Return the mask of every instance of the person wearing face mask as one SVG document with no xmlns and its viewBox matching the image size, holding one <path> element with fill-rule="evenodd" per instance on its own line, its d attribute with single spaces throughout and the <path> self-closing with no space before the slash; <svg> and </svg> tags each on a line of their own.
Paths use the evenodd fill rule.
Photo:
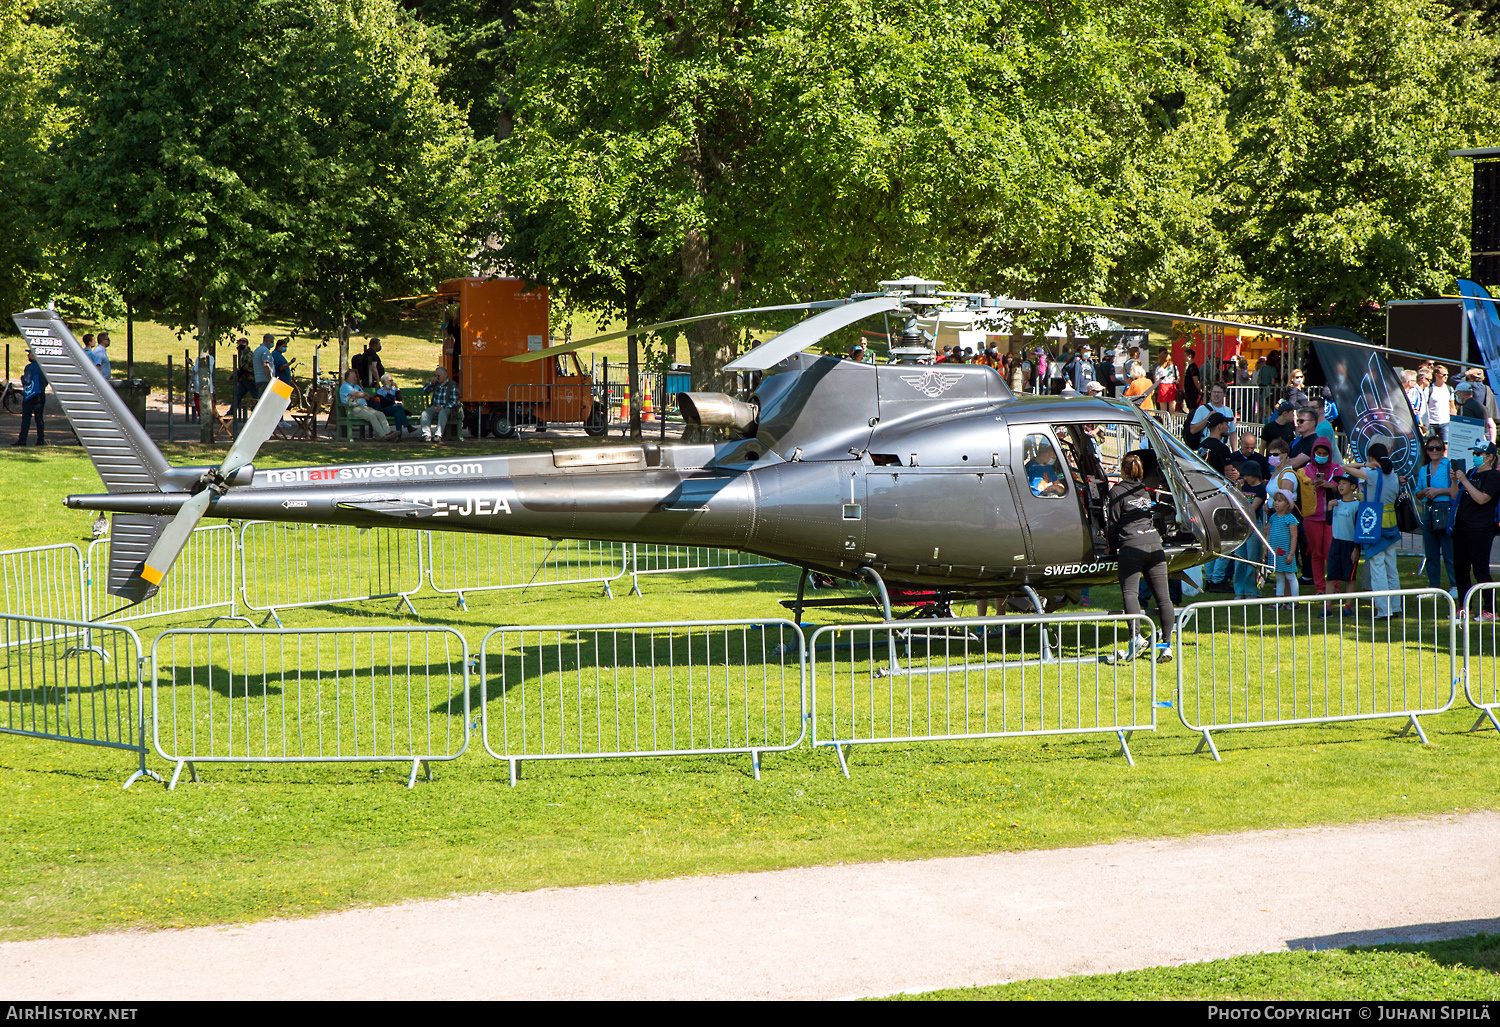
<svg viewBox="0 0 1500 1027">
<path fill-rule="evenodd" d="M 1309 567 L 1316 594 L 1326 594 L 1326 569 L 1332 538 L 1332 530 L 1328 499 L 1337 497 L 1337 485 L 1335 479 L 1343 474 L 1342 466 L 1333 460 L 1332 447 L 1327 441 L 1320 438 L 1313 446 L 1311 461 L 1301 470 L 1312 491 L 1313 509 L 1303 517 L 1303 529 L 1307 536 Z"/>
</svg>

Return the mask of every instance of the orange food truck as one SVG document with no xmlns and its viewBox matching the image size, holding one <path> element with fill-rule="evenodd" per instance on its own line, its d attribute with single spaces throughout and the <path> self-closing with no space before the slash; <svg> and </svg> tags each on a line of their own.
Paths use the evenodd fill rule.
<svg viewBox="0 0 1500 1027">
<path fill-rule="evenodd" d="M 535 425 L 540 429 L 550 423 L 581 423 L 589 436 L 604 436 L 609 426 L 607 410 L 596 393 L 595 382 L 574 353 L 528 362 L 507 362 L 504 358 L 546 348 L 549 338 L 548 288 L 515 278 L 462 278 L 442 282 L 435 296 L 446 304 L 443 319 L 443 363 L 459 387 L 459 397 L 465 408 L 465 423 L 480 436 L 491 433 L 502 438 L 514 438 L 520 426 Z"/>
</svg>

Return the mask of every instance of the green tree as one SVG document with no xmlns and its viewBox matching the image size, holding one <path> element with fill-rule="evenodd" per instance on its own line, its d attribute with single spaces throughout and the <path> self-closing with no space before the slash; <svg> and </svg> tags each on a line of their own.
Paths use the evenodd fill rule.
<svg viewBox="0 0 1500 1027">
<path fill-rule="evenodd" d="M 305 44 L 289 55 L 281 74 L 296 84 L 300 101 L 290 145 L 297 150 L 286 167 L 284 204 L 295 217 L 294 241 L 279 256 L 274 300 L 311 328 L 331 322 L 339 337 L 339 370 L 348 368 L 350 322 L 394 293 L 428 288 L 439 279 L 465 273 L 467 260 L 495 231 L 496 198 L 489 182 L 485 146 L 476 144 L 459 108 L 441 98 L 423 48 L 422 33 L 385 0 L 350 0 L 318 17 Z"/>
<path fill-rule="evenodd" d="M 42 190 L 45 179 L 45 151 L 58 126 L 59 112 L 48 102 L 45 89 L 60 60 L 60 33 L 35 22 L 33 0 L 0 0 L 0 307 L 7 313 L 40 304 L 45 297 L 37 293 L 46 281 L 46 220 Z M 14 330 L 7 319 L 2 331 Z"/>
<path fill-rule="evenodd" d="M 1271 305 L 1292 314 L 1339 321 L 1378 336 L 1384 331 L 1374 304 L 1389 299 L 1434 295 L 1446 289 L 1467 266 L 1470 175 L 1468 162 L 1447 157 L 1447 150 L 1491 143 L 1498 96 L 1486 73 L 1499 52 L 1496 40 L 1455 24 L 1444 6 L 1422 0 L 1320 0 L 1272 10 L 1248 8 L 1239 30 L 1237 84 L 1228 101 L 1237 146 L 1223 185 L 1223 222 L 1239 255 Z"/>
<path fill-rule="evenodd" d="M 76 261 L 72 273 L 109 278 L 126 297 L 148 300 L 182 331 L 196 331 L 200 360 L 211 356 L 218 333 L 258 318 L 274 292 L 296 311 L 323 310 L 341 320 L 387 283 L 422 281 L 451 266 L 463 242 L 455 229 L 468 226 L 466 201 L 483 204 L 469 170 L 468 136 L 454 109 L 437 100 L 419 42 L 400 29 L 391 0 L 197 0 L 186 7 L 157 0 L 84 0 L 73 16 L 72 53 L 58 84 L 58 99 L 77 127 L 55 147 L 57 178 L 52 193 L 52 215 Z M 211 438 L 213 410 L 205 403 L 202 435 Z"/>
<path fill-rule="evenodd" d="M 1209 0 L 1134 0 L 1037 5 L 1016 0 L 971 0 L 949 5 L 761 0 L 644 4 L 623 0 L 554 0 L 539 3 L 512 40 L 514 129 L 500 147 L 508 215 L 534 239 L 551 238 L 518 262 L 539 278 L 590 268 L 649 274 L 660 284 L 662 311 L 685 315 L 744 305 L 844 293 L 906 271 L 1020 296 L 1098 300 L 1140 295 L 1188 295 L 1201 265 L 1189 257 L 1196 235 L 1216 232 L 1200 188 L 1222 142 L 1222 119 L 1202 78 L 1223 73 L 1225 7 Z M 718 369 L 735 354 L 739 335 L 734 325 L 710 320 L 686 329 L 697 388 L 724 388 Z M 1175 159 L 1156 155 L 1173 136 L 1181 137 Z M 1155 238 L 1141 241 L 1141 222 L 1150 221 Z"/>
</svg>

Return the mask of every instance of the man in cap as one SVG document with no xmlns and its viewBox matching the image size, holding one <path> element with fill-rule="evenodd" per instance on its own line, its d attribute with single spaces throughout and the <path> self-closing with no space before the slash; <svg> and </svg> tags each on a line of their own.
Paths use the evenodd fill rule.
<svg viewBox="0 0 1500 1027">
<path fill-rule="evenodd" d="M 1495 425 L 1488 412 L 1475 395 L 1475 384 L 1466 378 L 1454 388 L 1454 402 L 1458 409 L 1458 416 L 1482 422 L 1485 427 L 1484 440 L 1495 442 Z"/>
<path fill-rule="evenodd" d="M 1103 354 L 1103 358 L 1096 364 L 1096 379 L 1104 388 L 1104 395 L 1113 397 L 1116 393 L 1120 382 L 1117 376 L 1113 350 L 1106 349 Z M 1085 386 L 1079 386 L 1080 391 L 1088 392 Z"/>
<path fill-rule="evenodd" d="M 1067 383 L 1077 392 L 1084 392 L 1090 382 L 1099 380 L 1092 357 L 1092 347 L 1086 343 L 1080 348 L 1078 355 L 1064 368 L 1064 376 Z"/>
<path fill-rule="evenodd" d="M 1225 440 L 1231 419 L 1216 410 L 1208 416 L 1200 451 L 1205 460 L 1216 473 L 1226 476 L 1232 482 L 1238 483 L 1239 470 L 1231 464 L 1231 450 Z M 1233 592 L 1231 561 L 1226 557 L 1221 557 L 1209 563 L 1204 573 L 1207 592 Z"/>
<path fill-rule="evenodd" d="M 1216 473 L 1226 475 L 1230 466 L 1231 450 L 1225 440 L 1231 422 L 1229 417 L 1216 411 L 1209 415 L 1205 428 L 1203 444 L 1200 448 L 1205 460 Z"/>
<path fill-rule="evenodd" d="M 1491 420 L 1500 421 L 1500 406 L 1498 406 L 1494 391 L 1485 383 L 1485 373 L 1483 368 L 1473 367 L 1466 369 L 1464 377 L 1474 385 L 1473 397 L 1485 407 Z"/>
<path fill-rule="evenodd" d="M 1283 439 L 1289 449 L 1297 434 L 1295 427 L 1295 406 L 1287 401 L 1282 401 L 1277 406 L 1271 419 L 1262 426 L 1261 435 L 1262 443 L 1268 445 L 1274 439 Z"/>
<path fill-rule="evenodd" d="M 857 362 L 863 362 L 865 357 L 865 350 L 862 344 L 856 342 L 849 350 L 847 354 L 847 359 Z"/>
</svg>

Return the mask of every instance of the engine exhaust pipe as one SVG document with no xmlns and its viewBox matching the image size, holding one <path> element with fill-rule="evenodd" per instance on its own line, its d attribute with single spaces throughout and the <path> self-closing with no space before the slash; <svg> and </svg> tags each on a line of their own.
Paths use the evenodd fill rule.
<svg viewBox="0 0 1500 1027">
<path fill-rule="evenodd" d="M 726 427 L 747 435 L 758 420 L 759 413 L 758 408 L 722 393 L 684 393 L 676 394 L 676 402 L 685 422 L 690 425 L 713 427 Z"/>
</svg>

